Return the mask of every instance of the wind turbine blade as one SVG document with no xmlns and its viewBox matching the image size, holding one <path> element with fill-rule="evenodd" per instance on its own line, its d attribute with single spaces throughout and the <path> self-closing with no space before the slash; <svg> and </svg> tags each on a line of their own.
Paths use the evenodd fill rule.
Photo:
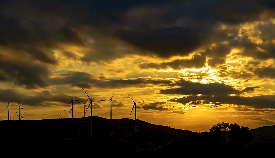
<svg viewBox="0 0 275 158">
<path fill-rule="evenodd" d="M 128 94 L 130 98 L 131 98 L 133 102 L 135 102 L 131 96 L 129 95 L 131 94 Z"/>
<path fill-rule="evenodd" d="M 114 91 L 113 94 L 111 98 L 110 99 L 111 101 L 114 95 Z"/>
<path fill-rule="evenodd" d="M 134 105 L 131 110 L 130 116 L 131 115 L 135 105 Z"/>
<path fill-rule="evenodd" d="M 69 95 L 71 99 L 71 102 L 73 100 L 70 94 Z"/>
<path fill-rule="evenodd" d="M 85 90 L 83 89 L 85 88 L 82 88 L 85 93 L 90 100 L 91 100 L 89 96 Z"/>
</svg>

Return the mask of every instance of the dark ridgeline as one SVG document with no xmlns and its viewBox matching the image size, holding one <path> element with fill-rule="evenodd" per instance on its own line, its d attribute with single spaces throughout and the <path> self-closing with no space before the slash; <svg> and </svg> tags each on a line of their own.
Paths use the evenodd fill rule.
<svg viewBox="0 0 275 158">
<path fill-rule="evenodd" d="M 90 133 L 90 117 L 82 118 L 77 118 L 38 120 L 4 121 L 0 121 L 1 135 L 0 139 L 3 146 L 1 152 L 8 156 L 9 154 L 13 155 L 16 154 L 20 155 L 25 154 L 29 155 L 40 154 L 44 155 L 48 154 L 54 156 L 54 153 L 63 155 L 80 154 L 86 155 L 91 152 L 97 154 L 107 155 L 111 153 L 121 155 L 133 154 L 136 150 L 148 148 L 148 142 L 151 148 L 155 148 L 167 143 L 167 141 L 175 140 L 182 135 L 197 134 L 189 131 L 177 130 L 162 126 L 156 126 L 143 121 L 138 120 L 139 132 L 135 133 L 134 130 L 134 120 L 128 119 L 113 119 L 112 124 L 109 119 L 93 116 L 93 140 L 89 139 Z"/>
<path fill-rule="evenodd" d="M 233 132 L 230 133 L 227 131 L 221 133 L 215 132 L 210 132 L 198 133 L 185 130 L 174 129 L 166 126 L 154 125 L 144 121 L 137 120 L 138 132 L 134 132 L 134 127 L 135 121 L 130 119 L 113 119 L 112 124 L 109 119 L 93 116 L 93 139 L 90 138 L 90 117 L 82 118 L 53 119 L 41 120 L 2 121 L 0 121 L 0 152 L 4 157 L 20 155 L 21 156 L 49 156 L 53 157 L 57 156 L 92 156 L 97 157 L 101 156 L 138 157 L 179 157 L 177 156 L 186 157 L 235 157 L 265 157 L 272 152 L 275 144 L 256 149 L 258 144 L 250 144 L 246 142 L 236 141 L 236 138 L 241 139 L 240 136 L 246 136 Z M 224 141 L 224 135 L 228 136 L 229 141 Z"/>
</svg>

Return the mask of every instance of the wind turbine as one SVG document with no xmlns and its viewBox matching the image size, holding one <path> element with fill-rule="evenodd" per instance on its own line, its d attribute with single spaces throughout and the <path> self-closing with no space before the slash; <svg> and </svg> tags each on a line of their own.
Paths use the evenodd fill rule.
<svg viewBox="0 0 275 158">
<path fill-rule="evenodd" d="M 70 102 L 72 105 L 71 112 L 72 110 L 71 114 L 72 118 L 73 118 L 73 100 L 70 94 L 69 95 L 71 99 L 71 102 Z"/>
<path fill-rule="evenodd" d="M 12 105 L 10 105 L 8 101 L 8 106 L 4 109 L 8 108 L 8 120 L 10 120 L 10 106 L 14 106 Z"/>
<path fill-rule="evenodd" d="M 24 117 L 25 114 L 26 116 L 26 112 L 22 115 L 21 116 L 22 121 Z M 20 115 L 15 115 L 18 116 Z M 15 112 L 15 114 L 16 114 L 16 113 Z"/>
<path fill-rule="evenodd" d="M 112 124 L 112 104 L 113 100 L 112 99 L 114 95 L 114 92 L 112 96 L 110 99 L 104 100 L 99 100 L 102 101 L 110 101 L 110 118 Z"/>
<path fill-rule="evenodd" d="M 24 117 L 25 114 L 26 116 L 26 112 L 22 115 L 21 116 L 22 121 Z"/>
<path fill-rule="evenodd" d="M 9 101 L 8 103 L 8 121 L 9 119 L 10 107 Z"/>
<path fill-rule="evenodd" d="M 105 100 L 92 100 L 84 89 L 83 87 L 82 89 L 85 93 L 90 101 L 91 111 L 91 129 L 90 133 L 91 131 L 90 135 L 92 138 L 92 110 L 93 112 L 92 108 L 92 104 L 93 102 L 102 101 L 107 101 Z"/>
<path fill-rule="evenodd" d="M 91 104 L 89 102 L 89 105 L 87 107 L 85 103 L 85 107 L 86 106 L 85 110 L 85 114 L 86 114 Z"/>
<path fill-rule="evenodd" d="M 73 100 L 73 99 L 69 93 L 70 99 L 71 97 L 71 102 L 69 104 L 71 103 L 72 106 L 71 111 L 71 116 L 73 119 L 73 102 L 76 101 L 80 101 L 78 100 Z"/>
<path fill-rule="evenodd" d="M 132 113 L 134 107 L 135 109 L 135 132 L 137 132 L 136 123 L 136 103 L 132 98 L 130 95 L 131 94 L 128 94 L 129 96 L 132 100 L 134 104 L 131 111 L 130 116 Z M 142 102 L 137 102 L 140 103 Z M 143 100 L 143 102 L 144 102 L 144 101 Z"/>
<path fill-rule="evenodd" d="M 113 100 L 112 99 L 114 95 L 114 92 L 112 96 L 109 100 L 110 100 L 110 118 L 112 124 L 112 104 Z"/>
<path fill-rule="evenodd" d="M 84 103 L 83 102 L 84 106 L 84 116 L 85 118 L 86 110 L 86 102 L 90 99 L 86 99 Z M 87 110 L 89 107 L 88 105 L 88 107 Z"/>
<path fill-rule="evenodd" d="M 71 113 L 70 117 L 73 118 L 73 109 L 74 101 L 78 101 L 80 104 L 80 101 L 78 100 L 73 100 L 72 96 L 69 94 L 71 101 L 68 103 L 71 104 Z"/>
<path fill-rule="evenodd" d="M 20 104 L 18 103 L 19 108 L 18 109 L 18 115 L 16 116 L 19 116 L 19 120 L 21 120 L 21 116 L 22 118 L 20 111 L 20 110 L 24 108 L 21 108 Z M 15 115 L 17 112 L 16 110 L 16 112 Z"/>
</svg>

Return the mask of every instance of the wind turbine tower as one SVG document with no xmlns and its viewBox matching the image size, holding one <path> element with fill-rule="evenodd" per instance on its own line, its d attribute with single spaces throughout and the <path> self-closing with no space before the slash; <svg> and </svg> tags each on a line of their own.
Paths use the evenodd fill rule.
<svg viewBox="0 0 275 158">
<path fill-rule="evenodd" d="M 18 104 L 19 108 L 18 106 L 18 113 L 19 119 L 20 121 L 22 116 L 21 115 L 21 109 L 24 109 L 22 108 L 21 107 L 19 103 Z M 15 115 L 17 113 L 16 111 Z"/>
<path fill-rule="evenodd" d="M 92 104 L 93 102 L 102 101 L 107 101 L 105 100 L 92 100 L 84 89 L 83 87 L 82 89 L 85 93 L 90 101 L 91 111 L 91 129 L 90 133 L 91 131 L 90 135 L 92 138 L 92 110 L 93 112 L 92 108 Z"/>
<path fill-rule="evenodd" d="M 71 99 L 71 102 L 70 103 L 72 104 L 71 113 L 72 119 L 73 117 L 73 100 L 70 94 L 69 95 Z"/>
<path fill-rule="evenodd" d="M 11 103 L 8 102 L 8 104 L 6 108 L 4 109 L 8 108 L 8 120 L 10 120 L 10 106 L 14 106 L 9 104 Z"/>
<path fill-rule="evenodd" d="M 71 103 L 72 107 L 71 108 L 71 118 L 73 118 L 73 107 L 74 103 L 73 105 L 74 101 L 80 101 L 78 100 L 73 100 L 73 99 L 69 93 L 70 99 L 71 97 L 71 102 L 69 104 Z"/>
<path fill-rule="evenodd" d="M 131 111 L 130 116 L 132 113 L 134 107 L 135 109 L 135 132 L 137 132 L 136 119 L 136 103 L 130 95 L 131 94 L 128 94 L 129 96 L 132 100 L 134 104 Z M 137 102 L 140 103 L 142 102 Z M 143 100 L 143 102 L 144 102 L 144 101 Z"/>
<path fill-rule="evenodd" d="M 131 111 L 130 116 L 133 110 L 134 107 L 135 109 L 135 132 L 137 132 L 136 125 L 136 102 L 132 99 L 130 95 L 128 93 L 129 96 L 132 100 L 134 104 Z"/>
<path fill-rule="evenodd" d="M 19 108 L 19 120 L 21 120 L 20 115 L 20 110 L 21 108 L 19 103 L 18 102 Z"/>
<path fill-rule="evenodd" d="M 9 119 L 10 106 L 9 101 L 8 103 L 8 121 Z"/>
<path fill-rule="evenodd" d="M 92 104 L 93 100 L 92 100 L 84 89 L 85 88 L 82 88 L 85 93 L 90 101 L 91 111 L 91 128 L 90 135 L 92 138 Z"/>
<path fill-rule="evenodd" d="M 86 101 L 84 103 L 84 116 L 85 118 L 86 110 L 86 103 L 89 99 L 90 98 L 86 99 Z"/>
<path fill-rule="evenodd" d="M 114 95 L 114 92 L 112 96 L 109 100 L 110 100 L 110 119 L 112 123 L 112 104 L 113 100 L 112 99 Z"/>
</svg>

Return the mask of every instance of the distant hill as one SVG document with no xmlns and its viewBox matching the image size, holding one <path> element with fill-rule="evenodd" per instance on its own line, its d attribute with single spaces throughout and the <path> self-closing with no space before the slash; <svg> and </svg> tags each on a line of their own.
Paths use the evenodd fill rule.
<svg viewBox="0 0 275 158">
<path fill-rule="evenodd" d="M 54 154 L 58 153 L 62 156 L 70 156 L 75 153 L 77 156 L 91 154 L 99 154 L 102 156 L 107 156 L 111 153 L 122 157 L 132 155 L 131 157 L 140 157 L 144 156 L 149 157 L 174 157 L 183 153 L 188 155 L 192 153 L 194 157 L 208 156 L 215 157 L 221 157 L 220 154 L 228 151 L 227 147 L 213 145 L 212 137 L 208 137 L 209 132 L 198 133 L 187 130 L 176 129 L 165 126 L 152 124 L 141 120 L 137 120 L 137 126 L 138 132 L 134 132 L 135 120 L 125 118 L 112 120 L 96 116 L 93 116 L 93 139 L 89 138 L 91 126 L 90 117 L 81 118 L 51 119 L 40 120 L 0 121 L 0 153 L 11 155 L 46 155 L 50 156 Z M 247 144 L 245 148 L 236 150 L 230 156 L 237 157 L 238 152 L 242 152 L 242 157 L 259 157 L 263 155 L 268 155 L 275 147 L 275 126 L 269 127 L 262 127 L 250 130 L 254 137 L 252 142 Z M 218 155 L 214 148 L 220 151 Z M 227 157 L 224 154 L 222 157 Z"/>
<path fill-rule="evenodd" d="M 124 149 L 129 148 L 128 151 L 143 150 L 149 148 L 157 148 L 169 142 L 177 140 L 179 137 L 184 136 L 198 135 L 198 133 L 185 130 L 176 129 L 165 126 L 155 125 L 141 120 L 137 120 L 137 125 L 138 133 L 134 132 L 134 120 L 125 118 L 121 119 L 113 119 L 111 124 L 111 120 L 101 117 L 93 116 L 93 135 L 95 140 L 91 143 L 88 139 L 90 135 L 91 124 L 90 117 L 81 118 L 77 118 L 35 120 L 0 121 L 0 139 L 5 145 L 2 149 L 7 152 L 17 151 L 17 153 L 29 151 L 30 149 L 37 151 L 46 153 L 51 151 L 60 152 L 65 152 L 69 150 L 73 150 L 71 152 L 78 152 L 73 149 L 83 150 L 87 146 L 96 146 L 96 151 L 100 151 L 99 147 L 106 148 L 109 146 L 105 144 L 115 144 L 109 148 L 117 148 L 115 152 L 121 151 L 122 153 Z M 9 148 L 10 145 L 14 148 Z"/>
<path fill-rule="evenodd" d="M 254 137 L 255 136 L 267 136 L 265 135 L 272 137 L 274 137 L 275 139 L 275 125 L 271 126 L 267 126 L 259 127 L 255 129 L 252 129 L 250 130 Z"/>
</svg>

